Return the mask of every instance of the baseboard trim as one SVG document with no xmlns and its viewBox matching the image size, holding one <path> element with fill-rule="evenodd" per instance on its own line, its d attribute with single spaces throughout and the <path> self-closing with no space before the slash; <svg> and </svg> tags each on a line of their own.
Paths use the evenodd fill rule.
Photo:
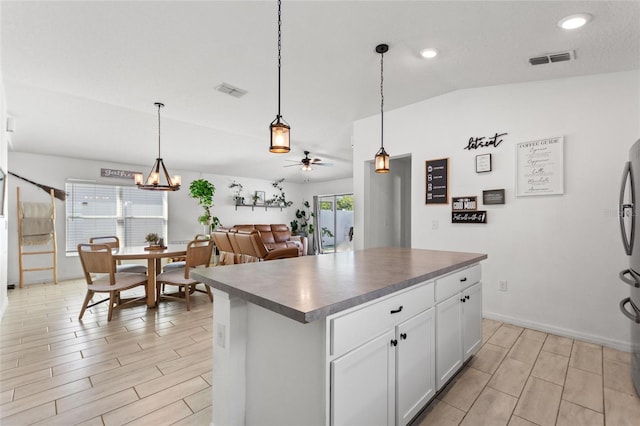
<svg viewBox="0 0 640 426">
<path fill-rule="evenodd" d="M 596 335 L 584 333 L 574 330 L 537 322 L 524 320 L 510 316 L 484 311 L 482 317 L 489 319 L 507 323 L 514 325 L 528 328 L 569 338 L 576 339 L 605 346 L 627 352 L 631 352 L 631 344 L 627 341 L 622 341 Z"/>
</svg>

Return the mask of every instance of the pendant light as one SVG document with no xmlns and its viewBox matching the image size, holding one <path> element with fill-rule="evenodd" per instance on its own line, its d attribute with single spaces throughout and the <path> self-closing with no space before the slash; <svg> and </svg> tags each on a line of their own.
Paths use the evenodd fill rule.
<svg viewBox="0 0 640 426">
<path fill-rule="evenodd" d="M 281 103 L 281 22 L 281 0 L 278 0 L 278 65 L 278 112 L 276 118 L 270 125 L 270 146 L 269 151 L 273 153 L 288 153 L 290 150 L 290 127 L 282 118 L 280 109 Z"/>
<path fill-rule="evenodd" d="M 380 70 L 381 74 L 380 81 L 380 88 L 381 102 L 380 106 L 381 116 L 381 147 L 375 156 L 375 173 L 389 173 L 389 154 L 385 151 L 383 142 L 384 136 L 384 118 L 383 120 L 384 106 L 383 81 L 383 62 L 384 54 L 389 50 L 389 46 L 386 44 L 379 44 L 374 50 L 381 55 L 380 62 Z"/>
<path fill-rule="evenodd" d="M 167 170 L 161 157 L 160 146 L 160 109 L 165 105 L 159 102 L 154 103 L 158 108 L 158 156 L 147 177 L 146 181 L 143 181 L 143 175 L 137 172 L 134 176 L 134 180 L 138 188 L 146 190 L 171 191 L 175 191 L 180 189 L 181 181 L 181 177 L 177 175 L 171 178 Z"/>
</svg>

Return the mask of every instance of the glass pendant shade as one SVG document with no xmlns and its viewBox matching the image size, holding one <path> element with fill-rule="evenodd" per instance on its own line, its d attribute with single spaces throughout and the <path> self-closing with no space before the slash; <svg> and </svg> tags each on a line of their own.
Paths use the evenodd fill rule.
<svg viewBox="0 0 640 426">
<path fill-rule="evenodd" d="M 288 153 L 290 150 L 290 126 L 282 121 L 280 116 L 277 116 L 275 120 L 271 123 L 270 127 L 271 133 L 271 141 L 269 151 L 273 153 Z"/>
<path fill-rule="evenodd" d="M 281 109 L 281 23 L 281 0 L 278 0 L 278 53 L 277 61 L 278 77 L 278 112 L 276 118 L 270 125 L 270 146 L 269 151 L 272 153 L 288 153 L 290 150 L 290 126 L 282 120 Z"/>
<path fill-rule="evenodd" d="M 375 173 L 389 173 L 390 169 L 389 164 L 389 155 L 384 148 L 384 93 L 383 89 L 384 75 L 384 70 L 383 66 L 384 54 L 389 50 L 389 46 L 386 44 L 380 44 L 376 47 L 375 51 L 381 55 L 380 60 L 380 91 L 381 101 L 380 105 L 381 127 L 380 137 L 381 139 L 381 146 L 378 152 L 376 153 L 374 162 L 375 166 Z"/>
<path fill-rule="evenodd" d="M 387 173 L 390 171 L 389 164 L 389 156 L 387 152 L 386 152 L 383 147 L 376 153 L 374 164 L 375 162 L 375 173 Z"/>
</svg>

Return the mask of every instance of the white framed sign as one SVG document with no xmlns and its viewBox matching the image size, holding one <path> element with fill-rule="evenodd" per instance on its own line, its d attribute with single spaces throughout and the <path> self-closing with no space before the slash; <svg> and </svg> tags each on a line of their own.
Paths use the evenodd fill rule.
<svg viewBox="0 0 640 426">
<path fill-rule="evenodd" d="M 554 137 L 515 144 L 516 146 L 516 196 L 528 196 L 555 195 L 564 193 L 564 165 L 563 152 L 564 141 L 563 137 Z"/>
<path fill-rule="evenodd" d="M 492 169 L 492 163 L 491 154 L 489 153 L 490 154 L 485 154 L 477 155 L 476 158 L 476 173 L 490 172 Z"/>
</svg>

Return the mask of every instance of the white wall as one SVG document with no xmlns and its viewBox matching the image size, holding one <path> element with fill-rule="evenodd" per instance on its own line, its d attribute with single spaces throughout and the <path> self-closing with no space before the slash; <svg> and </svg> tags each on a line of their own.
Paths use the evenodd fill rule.
<svg viewBox="0 0 640 426">
<path fill-rule="evenodd" d="M 351 193 L 353 192 L 353 178 L 344 178 L 346 179 L 341 179 L 329 181 L 307 183 L 302 186 L 302 190 L 307 200 L 311 203 L 313 195 L 327 195 Z"/>
<path fill-rule="evenodd" d="M 274 189 L 270 181 L 169 169 L 172 174 L 182 174 L 183 189 L 168 194 L 169 221 L 167 241 L 186 241 L 204 230 L 196 219 L 202 212 L 196 201 L 188 196 L 188 186 L 192 180 L 202 177 L 207 179 L 215 185 L 216 189 L 212 214 L 219 217 L 223 225 L 228 226 L 245 223 L 289 223 L 295 216 L 295 206 L 301 204 L 303 185 L 285 182 L 283 186 L 287 199 L 294 202 L 292 207 L 282 209 L 276 208 L 266 209 L 257 207 L 253 210 L 249 207 L 234 207 L 233 190 L 227 187 L 234 180 L 243 184 L 246 202 L 250 202 L 250 195 L 257 190 L 265 191 L 267 199 L 273 195 Z M 14 152 L 9 152 L 11 171 L 35 182 L 64 190 L 67 178 L 85 179 L 116 184 L 127 184 L 126 180 L 118 179 L 100 178 L 100 168 L 110 168 L 124 170 L 147 171 L 149 165 L 117 164 Z M 78 257 L 65 257 L 65 210 L 63 201 L 56 200 L 57 217 L 56 224 L 59 251 L 58 262 L 58 274 L 60 280 L 80 277 L 82 273 Z M 20 186 L 23 201 L 48 201 L 46 192 L 28 183 L 13 178 L 8 186 L 8 203 L 9 211 L 16 203 L 16 186 Z M 10 221 L 9 229 L 8 283 L 17 283 L 19 278 L 17 249 L 18 245 L 16 221 Z M 30 272 L 25 275 L 25 283 L 51 282 L 51 272 Z"/>
<path fill-rule="evenodd" d="M 640 136 L 639 73 L 635 71 L 458 91 L 393 111 L 385 114 L 385 146 L 392 156 L 412 154 L 412 247 L 487 253 L 490 258 L 483 262 L 484 310 L 486 316 L 630 350 L 629 321 L 618 311 L 618 302 L 628 294 L 628 287 L 617 278 L 618 272 L 626 267 L 628 260 L 623 251 L 617 217 L 617 200 L 622 170 L 629 148 Z M 555 136 L 565 136 L 565 194 L 559 196 L 515 197 L 515 143 Z M 425 206 L 424 160 L 449 157 L 450 196 L 478 195 L 479 207 L 488 211 L 488 224 L 450 224 L 451 206 Z M 357 201 L 365 195 L 364 168 L 379 137 L 379 115 L 354 123 L 354 190 Z M 500 146 L 469 151 L 464 149 L 470 137 L 491 136 L 497 132 L 509 132 Z M 506 205 L 481 206 L 482 189 L 506 189 Z M 475 174 L 474 157 L 482 153 L 493 153 L 493 172 Z M 361 202 L 356 202 L 356 236 L 371 231 L 362 229 L 364 213 Z M 508 292 L 497 291 L 499 280 L 508 280 Z M 356 240 L 356 248 L 362 248 L 362 240 Z M 435 220 L 439 229 L 432 229 Z"/>
<path fill-rule="evenodd" d="M 8 210 L 7 201 L 5 196 L 4 206 L 0 204 L 0 319 L 2 318 L 8 305 L 7 291 L 8 277 L 7 273 L 8 243 Z M 0 168 L 7 176 L 8 164 L 8 141 L 9 135 L 6 131 L 6 110 L 3 81 L 1 73 L 2 67 L 0 63 L 0 158 Z M 3 189 L 0 184 L 0 194 Z"/>
</svg>

